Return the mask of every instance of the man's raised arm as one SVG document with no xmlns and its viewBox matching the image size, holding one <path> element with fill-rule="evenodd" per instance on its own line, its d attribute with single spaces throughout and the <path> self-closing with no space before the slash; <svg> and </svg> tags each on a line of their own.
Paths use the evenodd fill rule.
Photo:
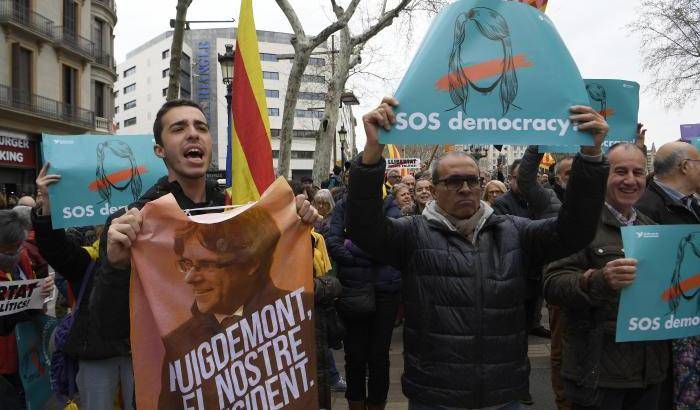
<svg viewBox="0 0 700 410">
<path fill-rule="evenodd" d="M 382 155 L 384 145 L 379 143 L 378 138 L 379 127 L 389 130 L 395 119 L 393 107 L 399 104 L 395 98 L 385 97 L 377 108 L 363 116 L 363 124 L 365 129 L 367 140 L 364 151 L 353 161 L 350 173 L 348 192 L 346 218 L 346 224 L 350 238 L 363 250 L 382 262 L 398 267 L 405 261 L 406 248 L 410 243 L 409 234 L 411 222 L 406 217 L 399 220 L 393 220 L 384 216 L 382 206 L 382 192 L 383 178 L 386 165 Z"/>
</svg>

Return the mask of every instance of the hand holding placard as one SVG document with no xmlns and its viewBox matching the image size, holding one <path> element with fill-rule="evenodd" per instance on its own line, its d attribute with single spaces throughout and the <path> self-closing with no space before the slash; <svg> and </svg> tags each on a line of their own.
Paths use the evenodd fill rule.
<svg viewBox="0 0 700 410">
<path fill-rule="evenodd" d="M 384 144 L 380 144 L 378 139 L 379 127 L 381 127 L 388 131 L 396 121 L 396 117 L 393 108 L 399 105 L 399 101 L 392 97 L 384 97 L 378 107 L 363 116 L 363 123 L 366 135 L 366 142 L 362 160 L 363 164 L 368 165 L 376 164 L 380 159 L 384 148 Z"/>
<path fill-rule="evenodd" d="M 592 108 L 588 106 L 577 105 L 570 108 L 572 115 L 568 118 L 575 123 L 580 131 L 589 131 L 594 137 L 594 146 L 581 146 L 581 152 L 586 155 L 595 156 L 602 154 L 601 147 L 609 129 L 608 124 L 603 116 Z"/>
<path fill-rule="evenodd" d="M 53 183 L 60 182 L 61 176 L 57 174 L 46 174 L 51 163 L 46 162 L 43 166 L 35 182 L 37 187 L 38 195 L 41 199 L 41 203 L 42 215 L 50 215 L 50 199 L 48 190 L 48 186 Z"/>
</svg>

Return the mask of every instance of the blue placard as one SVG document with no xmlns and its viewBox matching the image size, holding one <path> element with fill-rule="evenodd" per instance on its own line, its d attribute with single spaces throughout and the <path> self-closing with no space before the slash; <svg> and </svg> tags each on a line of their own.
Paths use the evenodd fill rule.
<svg viewBox="0 0 700 410">
<path fill-rule="evenodd" d="M 52 224 L 55 228 L 76 227 L 103 224 L 109 215 L 135 201 L 161 177 L 168 174 L 163 161 L 153 154 L 154 138 L 150 135 L 85 135 L 69 136 L 44 134 L 43 138 L 42 151 L 44 160 L 50 162 L 49 173 L 57 173 L 63 177 L 60 181 L 49 186 Z"/>
<path fill-rule="evenodd" d="M 622 238 L 626 257 L 638 259 L 636 278 L 633 283 L 621 292 L 617 323 L 616 342 L 632 341 L 672 339 L 700 335 L 700 298 L 698 294 L 700 287 L 700 225 L 651 225 L 622 227 Z"/>
<path fill-rule="evenodd" d="M 636 138 L 639 104 L 639 84 L 632 81 L 612 79 L 584 79 L 589 97 L 589 104 L 604 116 L 609 126 L 609 131 L 603 144 L 603 148 L 606 152 L 609 147 L 618 142 L 634 142 Z M 580 146 L 548 145 L 539 147 L 540 152 L 571 153 L 579 151 Z"/>
<path fill-rule="evenodd" d="M 577 131 L 569 119 L 569 108 L 574 105 L 588 105 L 588 97 L 578 69 L 550 19 L 535 8 L 526 4 L 496 0 L 462 0 L 451 4 L 435 18 L 395 94 L 400 103 L 397 109 L 397 122 L 390 132 L 380 132 L 381 143 L 403 144 L 477 143 L 482 144 L 549 144 L 590 145 L 592 141 L 590 134 Z"/>
</svg>

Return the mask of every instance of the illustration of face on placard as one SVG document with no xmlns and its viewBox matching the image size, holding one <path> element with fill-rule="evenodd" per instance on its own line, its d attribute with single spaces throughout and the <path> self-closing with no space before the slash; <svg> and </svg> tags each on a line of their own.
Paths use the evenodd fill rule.
<svg viewBox="0 0 700 410">
<path fill-rule="evenodd" d="M 698 295 L 700 292 L 700 272 L 696 272 L 690 271 L 690 274 L 683 275 L 683 272 L 688 272 L 688 265 L 698 265 L 697 261 L 700 257 L 700 232 L 693 232 L 683 237 L 679 243 L 676 258 L 674 270 L 672 273 L 670 287 L 663 292 L 661 297 L 664 301 L 668 301 L 671 313 L 676 313 L 680 302 L 681 298 L 687 301 L 697 300 L 696 312 L 700 312 L 700 299 Z M 690 259 L 695 259 L 695 263 L 691 263 Z"/>
<path fill-rule="evenodd" d="M 444 9 L 433 22 L 396 92 L 400 105 L 396 108 L 397 122 L 390 132 L 381 131 L 380 142 L 396 144 L 425 144 L 448 143 L 509 144 L 550 143 L 591 144 L 590 134 L 577 131 L 569 119 L 569 108 L 573 105 L 588 105 L 588 97 L 577 67 L 549 18 L 534 7 L 521 2 L 494 0 L 460 0 Z"/>
<path fill-rule="evenodd" d="M 613 79 L 584 79 L 589 99 L 589 105 L 601 114 L 609 124 L 609 131 L 603 144 L 603 149 L 607 150 L 612 145 L 619 142 L 634 142 L 636 137 L 639 103 L 639 84 L 633 81 Z M 539 147 L 541 152 L 567 153 L 577 152 L 580 147 L 572 145 L 548 145 Z"/>
<path fill-rule="evenodd" d="M 110 140 L 98 144 L 96 150 L 97 165 L 95 170 L 96 178 L 88 187 L 92 191 L 97 190 L 103 202 L 110 202 L 113 190 L 121 192 L 128 191 L 131 195 L 132 201 L 136 200 L 140 197 L 142 190 L 142 182 L 141 175 L 145 170 L 145 166 L 136 164 L 136 159 L 133 151 L 127 143 L 117 140 Z"/>
</svg>

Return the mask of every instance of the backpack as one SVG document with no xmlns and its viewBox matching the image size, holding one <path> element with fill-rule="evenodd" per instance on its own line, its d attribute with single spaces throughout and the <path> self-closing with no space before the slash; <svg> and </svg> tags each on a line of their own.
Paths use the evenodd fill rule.
<svg viewBox="0 0 700 410">
<path fill-rule="evenodd" d="M 51 359 L 51 389 L 55 393 L 62 399 L 70 400 L 77 392 L 76 377 L 78 370 L 78 360 L 75 358 L 66 354 L 65 349 L 68 338 L 73 326 L 74 321 L 77 316 L 87 285 L 91 277 L 95 262 L 91 261 L 83 277 L 78 298 L 76 302 L 76 306 L 73 312 L 63 317 L 57 326 L 53 338 L 54 350 Z"/>
</svg>

